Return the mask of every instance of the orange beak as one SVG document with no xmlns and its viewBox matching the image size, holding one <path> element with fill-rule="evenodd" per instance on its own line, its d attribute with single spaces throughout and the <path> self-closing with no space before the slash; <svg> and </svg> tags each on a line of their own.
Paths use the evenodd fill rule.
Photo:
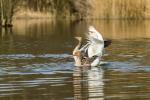
<svg viewBox="0 0 150 100">
<path fill-rule="evenodd" d="M 73 56 L 74 56 L 80 57 L 80 51 L 78 51 L 74 53 Z"/>
</svg>

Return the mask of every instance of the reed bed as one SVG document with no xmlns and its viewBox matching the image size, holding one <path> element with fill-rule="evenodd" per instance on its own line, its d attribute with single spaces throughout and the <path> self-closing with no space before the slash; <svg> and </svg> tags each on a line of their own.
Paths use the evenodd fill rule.
<svg viewBox="0 0 150 100">
<path fill-rule="evenodd" d="M 147 11 L 149 14 L 150 12 L 148 9 L 150 3 L 149 3 L 150 1 L 148 0 L 91 0 L 92 10 L 90 11 L 92 14 L 93 15 L 88 17 L 99 18 L 112 19 L 116 18 L 119 19 L 117 18 L 126 19 L 142 19 L 147 17 L 146 15 Z"/>
</svg>

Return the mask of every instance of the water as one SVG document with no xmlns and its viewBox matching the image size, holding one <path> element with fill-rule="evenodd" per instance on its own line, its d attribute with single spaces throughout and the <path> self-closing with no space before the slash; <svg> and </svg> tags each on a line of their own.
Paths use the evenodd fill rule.
<svg viewBox="0 0 150 100">
<path fill-rule="evenodd" d="M 71 100 L 138 100 L 136 99 L 145 100 L 150 100 L 150 33 L 150 27 L 149 20 L 143 21 L 124 21 L 112 20 L 114 21 L 99 20 L 84 22 L 76 23 L 78 22 L 71 22 L 39 20 L 15 20 L 13 29 L 0 30 L 0 94 L 0 100 L 64 100 L 62 99 Z M 81 36 L 85 37 L 85 34 L 89 25 L 94 25 L 102 34 L 104 38 L 112 40 L 112 45 L 106 49 L 103 59 L 106 63 L 98 67 L 86 68 L 88 67 L 74 67 L 74 61 L 71 55 L 72 51 L 76 44 L 74 37 L 77 36 Z"/>
</svg>

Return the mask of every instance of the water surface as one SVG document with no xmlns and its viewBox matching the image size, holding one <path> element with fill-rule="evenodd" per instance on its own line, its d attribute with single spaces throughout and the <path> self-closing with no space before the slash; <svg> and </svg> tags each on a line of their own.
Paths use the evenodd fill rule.
<svg viewBox="0 0 150 100">
<path fill-rule="evenodd" d="M 38 20 L 15 20 L 13 29 L 0 29 L 0 100 L 60 100 L 64 99 L 73 100 L 129 100 L 135 100 L 139 99 L 144 100 L 149 100 L 150 98 L 150 31 L 150 20 L 142 21 L 121 21 L 115 20 L 109 21 L 103 20 L 99 20 L 83 22 L 56 21 Z M 74 61 L 71 55 L 72 51 L 76 44 L 74 37 L 77 36 L 81 36 L 85 37 L 86 32 L 89 25 L 93 25 L 101 32 L 105 39 L 112 39 L 112 45 L 106 49 L 103 59 L 107 63 L 98 67 L 87 68 L 87 67 L 74 67 Z"/>
</svg>

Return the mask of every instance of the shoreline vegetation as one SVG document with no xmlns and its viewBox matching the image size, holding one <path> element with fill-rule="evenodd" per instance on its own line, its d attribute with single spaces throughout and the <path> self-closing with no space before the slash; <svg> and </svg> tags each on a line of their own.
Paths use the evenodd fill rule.
<svg viewBox="0 0 150 100">
<path fill-rule="evenodd" d="M 69 20 L 78 21 L 89 19 L 108 19 L 106 20 L 115 19 L 133 19 L 138 20 L 149 19 L 150 17 L 150 7 L 149 9 L 150 1 L 148 0 L 0 0 L 0 26 L 5 27 L 11 27 L 13 26 L 12 21 L 15 19 L 50 19 L 54 20 L 59 19 L 65 19 Z"/>
</svg>

